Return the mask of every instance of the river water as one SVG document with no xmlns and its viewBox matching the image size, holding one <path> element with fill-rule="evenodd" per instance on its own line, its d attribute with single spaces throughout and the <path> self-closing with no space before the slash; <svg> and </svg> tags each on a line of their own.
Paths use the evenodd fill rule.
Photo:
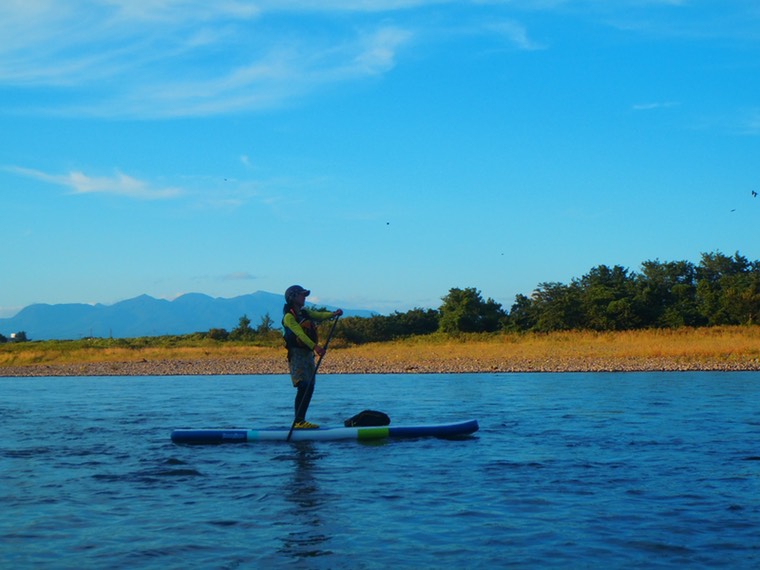
<svg viewBox="0 0 760 570">
<path fill-rule="evenodd" d="M 760 373 L 379 375 L 320 375 L 308 419 L 331 426 L 367 407 L 387 412 L 395 425 L 479 419 L 481 431 L 463 440 L 423 439 L 365 443 L 355 441 L 186 446 L 170 443 L 171 429 L 289 426 L 294 392 L 286 376 L 0 378 L 0 568 L 50 568 L 169 569 L 202 568 L 522 568 L 755 568 L 760 566 Z"/>
</svg>

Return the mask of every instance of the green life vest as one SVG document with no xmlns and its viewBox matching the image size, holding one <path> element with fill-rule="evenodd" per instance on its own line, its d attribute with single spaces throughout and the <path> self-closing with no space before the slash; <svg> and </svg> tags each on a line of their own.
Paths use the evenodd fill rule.
<svg viewBox="0 0 760 570">
<path fill-rule="evenodd" d="M 302 309 L 298 314 L 292 307 L 289 312 L 293 315 L 298 323 L 310 339 L 316 344 L 318 343 L 318 334 L 316 324 L 306 311 Z M 308 348 L 289 327 L 285 326 L 283 317 L 283 333 L 285 344 L 287 349 L 296 348 Z"/>
</svg>

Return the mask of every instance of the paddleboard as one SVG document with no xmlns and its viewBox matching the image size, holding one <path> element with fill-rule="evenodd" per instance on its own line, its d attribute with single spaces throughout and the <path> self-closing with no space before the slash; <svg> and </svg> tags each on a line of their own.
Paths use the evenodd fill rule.
<svg viewBox="0 0 760 570">
<path fill-rule="evenodd" d="M 475 432 L 480 428 L 476 419 L 451 423 L 403 426 L 363 427 L 331 427 L 312 429 L 294 429 L 290 441 L 365 440 L 372 440 L 390 438 L 409 438 L 430 437 L 449 438 L 468 435 Z M 175 429 L 171 435 L 172 442 L 180 444 L 211 444 L 244 443 L 271 441 L 287 441 L 289 428 L 244 429 Z"/>
</svg>

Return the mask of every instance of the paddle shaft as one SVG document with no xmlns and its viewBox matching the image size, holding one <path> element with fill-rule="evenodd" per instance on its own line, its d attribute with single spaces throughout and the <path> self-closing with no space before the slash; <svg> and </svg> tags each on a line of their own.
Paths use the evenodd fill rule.
<svg viewBox="0 0 760 570">
<path fill-rule="evenodd" d="M 316 375 L 321 363 L 324 356 L 325 355 L 334 332 L 337 324 L 337 322 L 340 317 L 341 316 L 337 316 L 334 321 L 323 348 L 324 350 L 323 354 L 319 356 L 311 380 L 312 384 L 315 381 Z M 301 403 L 292 424 L 287 437 L 286 441 L 290 441 L 297 419 L 301 412 L 301 407 L 304 405 Z"/>
</svg>

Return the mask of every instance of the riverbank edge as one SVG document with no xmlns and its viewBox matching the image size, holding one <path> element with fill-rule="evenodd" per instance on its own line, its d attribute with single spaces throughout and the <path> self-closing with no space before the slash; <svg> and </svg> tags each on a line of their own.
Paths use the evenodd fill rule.
<svg viewBox="0 0 760 570">
<path fill-rule="evenodd" d="M 433 361 L 404 361 L 355 357 L 346 358 L 338 356 L 324 361 L 320 368 L 320 374 L 451 374 L 474 373 L 566 373 L 611 372 L 760 371 L 760 358 L 735 358 L 727 359 L 705 358 L 593 358 L 561 359 L 543 358 L 539 360 L 523 359 L 500 360 L 476 358 L 441 359 Z M 247 358 L 200 359 L 77 363 L 67 364 L 41 364 L 0 367 L 0 377 L 48 377 L 99 376 L 180 376 L 265 375 L 288 374 L 287 363 L 284 358 L 255 357 Z"/>
</svg>

